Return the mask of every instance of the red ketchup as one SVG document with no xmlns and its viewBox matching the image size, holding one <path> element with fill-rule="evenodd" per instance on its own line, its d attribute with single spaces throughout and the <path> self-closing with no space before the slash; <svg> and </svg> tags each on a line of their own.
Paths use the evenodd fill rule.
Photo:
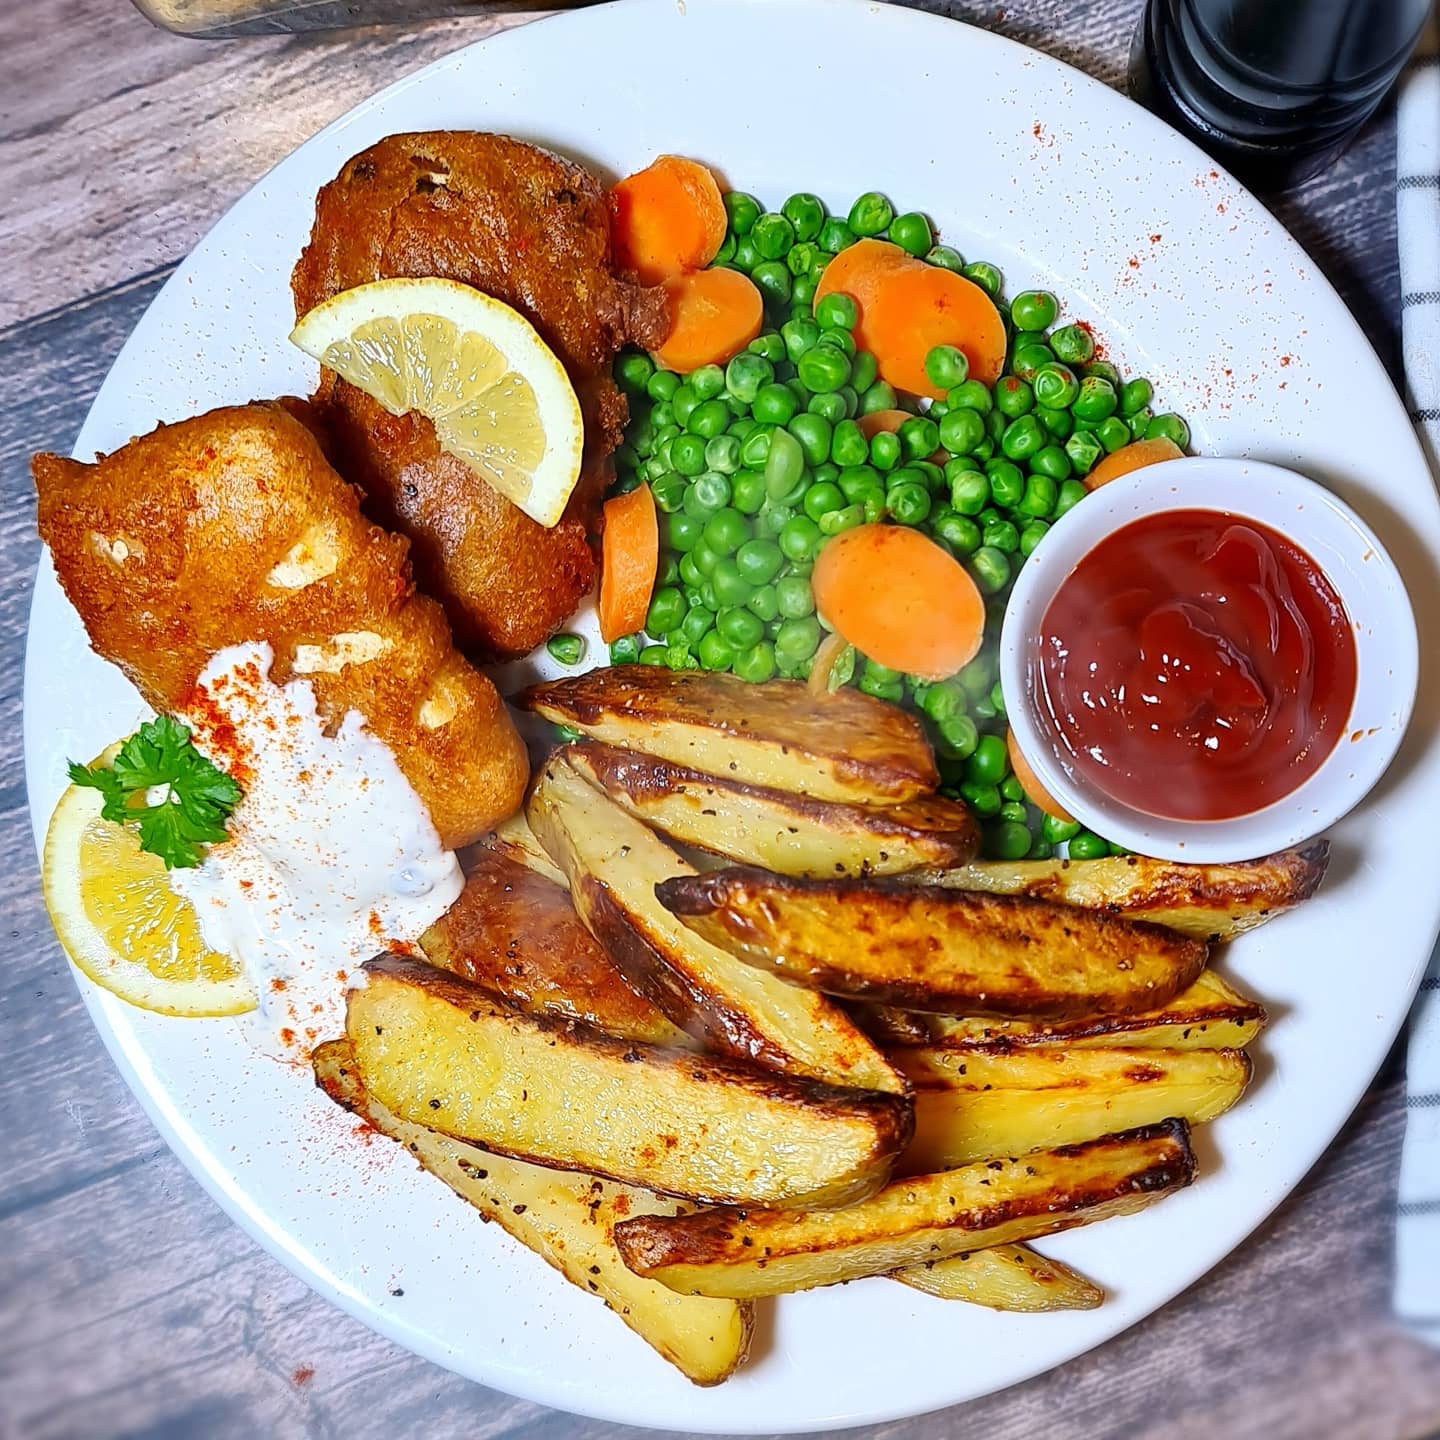
<svg viewBox="0 0 1440 1440">
<path fill-rule="evenodd" d="M 1127 524 L 1088 552 L 1059 588 L 1043 619 L 1036 697 L 1073 775 L 1140 811 L 1175 820 L 1220 820 L 1250 814 L 1288 795 L 1319 768 L 1344 733 L 1356 690 L 1356 646 L 1352 625 L 1338 595 L 1316 563 L 1288 539 L 1264 525 L 1221 512 L 1178 509 Z"/>
</svg>

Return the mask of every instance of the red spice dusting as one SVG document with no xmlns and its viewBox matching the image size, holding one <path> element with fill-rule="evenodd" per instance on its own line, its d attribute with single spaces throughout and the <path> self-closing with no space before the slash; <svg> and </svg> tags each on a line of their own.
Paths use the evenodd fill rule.
<svg viewBox="0 0 1440 1440">
<path fill-rule="evenodd" d="M 1130 268 L 1135 269 L 1140 268 L 1140 261 L 1138 257 L 1133 256 L 1128 259 L 1127 263 Z"/>
<path fill-rule="evenodd" d="M 1216 208 L 1218 214 L 1224 215 L 1227 211 L 1227 205 L 1223 202 L 1218 202 Z"/>
<path fill-rule="evenodd" d="M 356 1123 L 352 1130 L 352 1134 L 363 1143 L 368 1146 L 372 1145 L 376 1137 L 379 1133 L 370 1122 L 362 1120 Z"/>
<path fill-rule="evenodd" d="M 345 985 L 348 981 L 348 972 L 343 969 L 338 969 L 335 973 L 335 977 L 338 983 Z"/>
<path fill-rule="evenodd" d="M 1037 121 L 1032 128 L 1032 134 L 1037 140 L 1043 138 L 1044 131 L 1042 125 Z"/>
<path fill-rule="evenodd" d="M 288 984 L 287 980 L 281 977 L 273 977 L 270 982 L 270 990 L 274 993 L 282 993 L 288 989 Z"/>
<path fill-rule="evenodd" d="M 629 1196 L 623 1192 L 618 1192 L 613 1199 L 613 1210 L 616 1217 L 623 1218 L 628 1215 L 630 1205 Z"/>
<path fill-rule="evenodd" d="M 1150 235 L 1150 242 L 1153 244 L 1158 244 L 1162 239 L 1162 234 L 1158 233 Z"/>
<path fill-rule="evenodd" d="M 302 1366 L 294 1371 L 291 1378 L 293 1383 L 298 1387 L 306 1386 L 316 1373 L 312 1366 Z"/>
<path fill-rule="evenodd" d="M 367 926 L 371 934 L 379 941 L 383 942 L 385 937 L 382 922 L 376 910 L 371 910 L 367 918 Z"/>
<path fill-rule="evenodd" d="M 313 780 L 313 773 L 307 768 L 298 772 L 297 777 L 298 781 L 303 784 L 310 784 Z"/>
<path fill-rule="evenodd" d="M 294 1030 L 286 1026 L 279 1031 L 279 1038 L 284 1045 L 291 1046 L 295 1044 L 296 1040 L 296 1036 Z"/>
<path fill-rule="evenodd" d="M 317 1029 L 312 1027 L 307 1027 L 304 1032 L 306 1038 L 313 1046 L 318 1040 L 319 1033 Z"/>
<path fill-rule="evenodd" d="M 1281 356 L 1279 364 L 1283 367 L 1288 367 L 1292 362 L 1292 358 L 1289 354 Z"/>
<path fill-rule="evenodd" d="M 1080 320 L 1075 322 L 1075 326 L 1089 336 L 1094 347 L 1093 360 L 1103 360 L 1106 354 L 1104 343 L 1095 333 L 1089 321 Z"/>
<path fill-rule="evenodd" d="M 254 881 L 248 879 L 241 879 L 238 883 L 241 889 L 248 891 L 253 888 Z"/>
</svg>

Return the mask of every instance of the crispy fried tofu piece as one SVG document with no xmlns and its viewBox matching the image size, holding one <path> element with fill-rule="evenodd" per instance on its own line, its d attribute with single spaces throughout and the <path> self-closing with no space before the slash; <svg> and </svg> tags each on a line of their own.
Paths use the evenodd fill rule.
<svg viewBox="0 0 1440 1440">
<path fill-rule="evenodd" d="M 315 227 L 291 279 L 298 317 L 338 292 L 383 278 L 440 276 L 472 285 L 524 313 L 565 366 L 584 410 L 585 448 L 581 477 L 564 518 L 553 528 L 540 527 L 461 462 L 441 453 L 430 421 L 418 415 L 393 416 L 357 389 L 326 371 L 316 397 L 332 433 L 342 471 L 365 489 L 377 519 L 411 537 L 421 587 L 442 600 L 462 648 L 502 658 L 526 653 L 555 631 L 591 588 L 597 570 L 590 544 L 611 453 L 621 438 L 627 406 L 609 376 L 610 359 L 627 339 L 653 348 L 668 331 L 668 304 L 663 289 L 646 289 L 613 273 L 605 190 L 589 170 L 505 135 L 449 131 L 390 136 L 351 159 L 317 197 Z"/>
<path fill-rule="evenodd" d="M 153 431 L 90 466 L 49 453 L 34 458 L 41 535 L 50 548 L 62 586 L 84 622 L 94 650 L 120 667 L 157 711 L 181 708 L 213 653 L 233 644 L 264 641 L 275 650 L 273 676 L 279 684 L 300 676 L 312 683 L 322 718 L 335 725 L 352 709 L 390 749 L 450 848 L 472 841 L 519 805 L 528 770 L 526 752 L 493 685 L 456 652 L 440 606 L 414 592 L 405 542 L 362 517 L 356 492 L 331 468 L 312 433 L 282 405 L 265 403 L 219 410 Z"/>
</svg>

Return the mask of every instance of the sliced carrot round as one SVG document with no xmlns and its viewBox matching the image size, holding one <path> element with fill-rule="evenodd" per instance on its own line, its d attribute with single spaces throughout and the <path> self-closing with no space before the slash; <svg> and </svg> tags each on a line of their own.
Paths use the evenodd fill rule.
<svg viewBox="0 0 1440 1440">
<path fill-rule="evenodd" d="M 724 267 L 693 272 L 665 283 L 672 300 L 672 326 L 668 336 L 653 358 L 666 368 L 684 373 L 706 364 L 723 364 L 748 345 L 759 334 L 763 320 L 763 299 L 759 290 L 747 276 Z"/>
<path fill-rule="evenodd" d="M 841 533 L 821 548 L 811 578 L 817 608 L 828 624 L 864 655 L 882 665 L 929 680 L 942 680 L 959 670 L 980 651 L 985 621 L 984 600 L 969 573 L 946 551 L 915 529 L 871 523 Z"/>
<path fill-rule="evenodd" d="M 898 389 L 940 400 L 945 395 L 925 374 L 925 358 L 936 345 L 953 345 L 965 353 L 971 377 L 989 386 L 995 382 L 1002 372 L 1007 347 L 1004 326 L 996 306 L 984 290 L 955 272 L 936 266 L 917 264 L 896 268 L 884 276 L 868 309 L 868 347 L 876 358 L 881 377 Z"/>
<path fill-rule="evenodd" d="M 1074 819 L 1045 788 L 1019 748 L 1013 730 L 1007 730 L 1007 748 L 1012 771 L 1029 801 L 1043 812 L 1066 824 L 1074 823 Z"/>
<path fill-rule="evenodd" d="M 1155 439 L 1138 440 L 1118 449 L 1101 460 L 1084 478 L 1084 483 L 1088 489 L 1092 490 L 1133 471 L 1168 460 L 1184 458 L 1184 452 L 1169 438 L 1159 437 Z"/>
<path fill-rule="evenodd" d="M 598 610 L 602 638 L 608 643 L 644 628 L 658 567 L 658 516 L 649 485 L 644 485 L 607 501 L 603 509 L 602 564 Z"/>
<path fill-rule="evenodd" d="M 924 267 L 899 246 L 887 241 L 866 238 L 858 241 L 838 253 L 826 265 L 816 286 L 814 301 L 815 306 L 830 293 L 845 293 L 855 300 L 859 314 L 853 333 L 857 348 L 875 353 L 866 321 L 867 312 L 874 305 L 882 280 L 898 270 Z"/>
<path fill-rule="evenodd" d="M 609 193 L 612 238 L 617 268 L 633 272 L 643 283 L 654 284 L 709 264 L 725 238 L 727 220 L 720 189 L 711 171 L 698 162 L 674 155 L 661 155 L 651 165 L 619 182 Z"/>
</svg>

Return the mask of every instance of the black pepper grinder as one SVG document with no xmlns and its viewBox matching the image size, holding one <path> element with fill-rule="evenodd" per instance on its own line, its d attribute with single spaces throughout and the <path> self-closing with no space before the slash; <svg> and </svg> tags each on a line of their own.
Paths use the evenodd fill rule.
<svg viewBox="0 0 1440 1440">
<path fill-rule="evenodd" d="M 1297 184 L 1327 168 L 1387 94 L 1418 40 L 1431 0 L 1147 0 L 1133 44 L 1129 77 L 1132 96 L 1206 149 L 1212 156 L 1257 190 L 1278 190 Z"/>
</svg>

